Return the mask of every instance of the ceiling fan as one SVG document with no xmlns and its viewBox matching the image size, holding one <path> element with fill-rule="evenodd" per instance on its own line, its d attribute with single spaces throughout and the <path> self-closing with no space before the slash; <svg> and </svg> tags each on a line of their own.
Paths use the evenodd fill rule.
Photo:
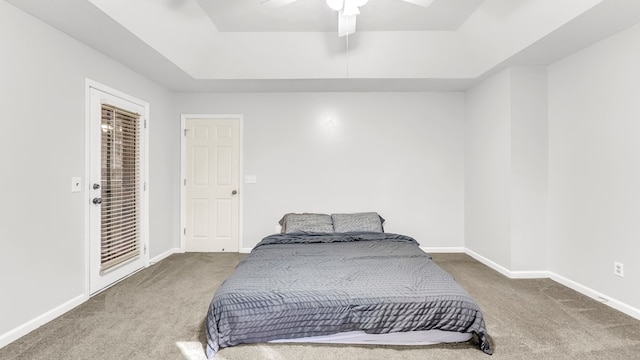
<svg viewBox="0 0 640 360">
<path fill-rule="evenodd" d="M 327 4 L 330 8 L 338 13 L 338 37 L 346 36 L 355 32 L 356 22 L 356 15 L 360 14 L 359 8 L 367 4 L 369 0 L 326 0 Z M 275 7 L 283 6 L 294 2 L 298 0 L 262 0 L 260 4 L 263 4 Z M 432 4 L 434 0 L 400 0 L 405 2 L 424 7 L 428 7 Z"/>
</svg>

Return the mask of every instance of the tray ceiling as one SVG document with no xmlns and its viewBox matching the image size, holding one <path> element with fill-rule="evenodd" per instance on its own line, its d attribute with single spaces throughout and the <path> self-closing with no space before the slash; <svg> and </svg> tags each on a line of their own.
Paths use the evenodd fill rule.
<svg viewBox="0 0 640 360">
<path fill-rule="evenodd" d="M 348 38 L 336 36 L 337 14 L 328 8 L 324 0 L 302 0 L 280 7 L 268 7 L 255 0 L 5 0 L 54 27 L 174 91 L 462 91 L 484 77 L 509 65 L 545 65 L 626 28 L 640 22 L 640 1 L 630 0 L 435 0 L 430 8 L 423 8 L 397 0 L 370 0 L 358 14 L 356 33 Z"/>
</svg>

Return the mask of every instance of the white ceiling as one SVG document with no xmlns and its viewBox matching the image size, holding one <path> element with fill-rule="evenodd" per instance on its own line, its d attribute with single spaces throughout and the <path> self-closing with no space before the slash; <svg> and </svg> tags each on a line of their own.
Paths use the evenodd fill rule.
<svg viewBox="0 0 640 360">
<path fill-rule="evenodd" d="M 6 0 L 45 22 L 174 91 L 426 91 L 464 90 L 480 79 L 509 65 L 541 65 L 548 64 L 630 26 L 640 22 L 640 0 L 435 0 L 432 6 L 426 9 L 397 0 L 372 0 L 362 8 L 357 21 L 357 32 L 347 40 L 336 35 L 336 13 L 328 9 L 324 0 L 302 0 L 277 8 L 262 6 L 258 0 Z"/>
<path fill-rule="evenodd" d="M 337 28 L 337 13 L 329 8 L 324 0 L 299 0 L 283 6 L 275 7 L 261 3 L 265 0 L 197 0 L 200 5 L 221 32 L 335 32 Z M 450 31 L 457 30 L 482 2 L 482 0 L 436 0 L 430 7 L 426 8 L 399 0 L 372 0 L 360 9 L 361 14 L 357 18 L 357 31 Z M 173 0 L 178 7 L 182 0 Z"/>
</svg>

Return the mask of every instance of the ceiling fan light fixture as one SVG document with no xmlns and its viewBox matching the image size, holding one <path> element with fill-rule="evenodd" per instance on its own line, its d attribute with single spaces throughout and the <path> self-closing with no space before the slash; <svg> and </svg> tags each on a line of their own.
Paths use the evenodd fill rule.
<svg viewBox="0 0 640 360">
<path fill-rule="evenodd" d="M 347 13 L 352 13 L 354 9 L 361 7 L 368 3 L 369 0 L 326 0 L 327 5 L 334 11 L 343 11 L 347 10 Z"/>
<path fill-rule="evenodd" d="M 355 33 L 356 23 L 356 15 L 348 16 L 344 16 L 341 14 L 339 14 L 338 19 L 338 36 L 343 37 Z"/>
<path fill-rule="evenodd" d="M 340 37 L 355 33 L 356 21 L 356 15 L 360 14 L 359 7 L 364 6 L 370 0 L 326 0 L 327 5 L 333 10 L 338 12 L 338 34 Z"/>
<path fill-rule="evenodd" d="M 344 16 L 354 16 L 360 14 L 360 12 L 358 6 L 356 6 L 354 2 L 347 0 L 345 3 L 344 8 L 339 12 Z"/>
<path fill-rule="evenodd" d="M 335 11 L 339 11 L 342 10 L 345 4 L 345 0 L 326 0 L 327 5 L 333 10 Z"/>
</svg>

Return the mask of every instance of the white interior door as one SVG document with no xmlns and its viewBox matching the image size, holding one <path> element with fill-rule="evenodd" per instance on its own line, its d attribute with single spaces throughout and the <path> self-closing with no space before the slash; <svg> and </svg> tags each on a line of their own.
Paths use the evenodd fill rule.
<svg viewBox="0 0 640 360">
<path fill-rule="evenodd" d="M 239 180 L 240 126 L 238 118 L 186 118 L 185 123 L 186 178 L 185 183 L 186 206 L 185 237 L 185 252 L 239 252 Z"/>
<path fill-rule="evenodd" d="M 90 227 L 90 286 L 90 294 L 95 293 L 142 268 L 149 262 L 146 250 L 146 214 L 145 173 L 144 169 L 145 125 L 147 106 L 102 90 L 90 88 L 90 108 L 88 116 L 90 173 L 88 183 L 88 192 Z"/>
</svg>

